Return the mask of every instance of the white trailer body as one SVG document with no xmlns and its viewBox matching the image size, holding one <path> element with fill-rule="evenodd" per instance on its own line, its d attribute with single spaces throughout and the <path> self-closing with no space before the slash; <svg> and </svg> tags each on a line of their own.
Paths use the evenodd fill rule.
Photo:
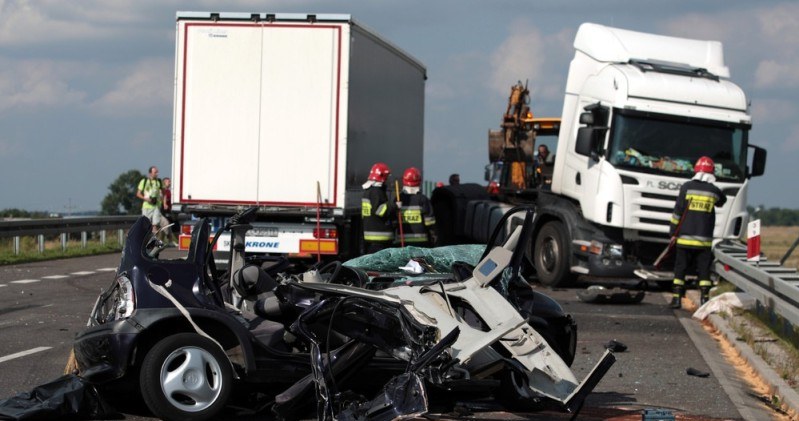
<svg viewBox="0 0 799 421">
<path fill-rule="evenodd" d="M 297 238 L 312 237 L 318 209 L 324 223 L 337 225 L 335 253 L 326 247 L 326 254 L 342 253 L 338 243 L 361 225 L 351 220 L 360 216 L 361 187 L 373 162 L 385 162 L 397 172 L 412 165 L 422 169 L 425 68 L 421 63 L 345 15 L 264 14 L 177 12 L 173 156 L 173 203 L 182 212 L 227 215 L 238 207 L 254 205 L 261 208 L 262 233 L 270 234 L 247 242 L 261 247 L 257 251 L 289 254 L 302 253 Z"/>
</svg>

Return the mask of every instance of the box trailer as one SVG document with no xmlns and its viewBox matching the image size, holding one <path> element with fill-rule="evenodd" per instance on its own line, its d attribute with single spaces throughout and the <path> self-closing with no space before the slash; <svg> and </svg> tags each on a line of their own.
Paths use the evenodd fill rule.
<svg viewBox="0 0 799 421">
<path fill-rule="evenodd" d="M 360 247 L 360 211 L 361 187 L 373 162 L 385 162 L 397 173 L 410 166 L 423 167 L 423 129 L 426 70 L 422 63 L 345 14 L 300 14 L 177 12 L 173 155 L 173 208 L 187 214 L 224 217 L 245 206 L 259 206 L 259 221 L 247 235 L 248 252 L 296 256 L 331 255 L 346 257 L 356 254 Z M 180 246 L 186 248 L 188 237 L 184 231 Z M 220 238 L 220 250 L 227 249 L 226 238 Z"/>
</svg>

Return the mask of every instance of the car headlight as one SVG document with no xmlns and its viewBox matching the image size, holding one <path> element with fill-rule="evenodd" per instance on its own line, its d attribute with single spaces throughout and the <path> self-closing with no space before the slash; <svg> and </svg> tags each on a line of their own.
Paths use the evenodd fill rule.
<svg viewBox="0 0 799 421">
<path fill-rule="evenodd" d="M 132 283 L 126 276 L 122 275 L 117 277 L 112 287 L 101 296 L 95 310 L 95 319 L 97 323 L 101 324 L 129 317 L 133 312 L 135 308 L 135 297 Z"/>
</svg>

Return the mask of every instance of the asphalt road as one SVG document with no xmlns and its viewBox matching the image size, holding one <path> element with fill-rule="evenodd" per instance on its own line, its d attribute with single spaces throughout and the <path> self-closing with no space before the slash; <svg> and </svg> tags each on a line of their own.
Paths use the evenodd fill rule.
<svg viewBox="0 0 799 421">
<path fill-rule="evenodd" d="M 618 360 L 588 398 L 578 418 L 582 420 L 639 419 L 641 410 L 647 408 L 669 410 L 685 419 L 697 420 L 716 419 L 741 419 L 762 420 L 771 419 L 772 415 L 720 355 L 718 345 L 687 312 L 668 310 L 663 292 L 649 292 L 642 303 L 631 305 L 586 304 L 576 298 L 576 289 L 543 290 L 560 302 L 578 323 L 578 352 L 572 368 L 579 380 L 585 376 L 604 351 L 604 344 L 613 338 L 628 346 L 627 351 L 616 354 Z M 98 293 L 112 282 L 119 255 L 107 255 L 0 267 L 0 400 L 57 378 L 62 374 L 74 335 L 84 327 Z M 525 414 L 503 412 L 488 405 L 465 410 L 474 412 L 468 419 L 569 419 L 571 415 L 552 412 Z M 126 420 L 151 420 L 146 411 L 134 395 L 130 407 L 121 409 Z M 711 373 L 704 378 L 686 375 L 688 367 Z M 236 416 L 231 413 L 224 418 L 241 420 L 265 418 L 261 416 Z M 443 419 L 458 419 L 454 414 L 442 414 Z"/>
</svg>

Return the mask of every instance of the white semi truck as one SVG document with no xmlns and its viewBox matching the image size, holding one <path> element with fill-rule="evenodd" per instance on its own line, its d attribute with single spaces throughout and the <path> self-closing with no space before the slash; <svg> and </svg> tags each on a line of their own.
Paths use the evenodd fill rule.
<svg viewBox="0 0 799 421">
<path fill-rule="evenodd" d="M 258 220 L 246 236 L 246 252 L 297 257 L 347 257 L 359 253 L 361 225 L 361 186 L 374 162 L 386 162 L 397 174 L 411 165 L 422 169 L 425 68 L 419 61 L 352 19 L 351 15 L 177 12 L 177 22 L 172 177 L 174 208 L 185 214 L 226 217 L 244 206 L 259 206 Z M 188 248 L 190 229 L 187 223 L 180 238 L 180 248 Z M 229 237 L 220 238 L 220 250 L 228 250 Z"/>
<path fill-rule="evenodd" d="M 724 63 L 721 43 L 647 34 L 587 23 L 581 25 L 574 40 L 575 55 L 569 68 L 561 119 L 544 120 L 551 124 L 539 134 L 557 134 L 557 145 L 550 183 L 533 188 L 534 180 L 510 185 L 509 169 L 533 167 L 531 147 L 525 143 L 525 152 L 505 148 L 502 159 L 489 166 L 501 174 L 487 178 L 501 181 L 495 201 L 474 201 L 465 212 L 463 232 L 475 238 L 474 231 L 489 224 L 493 213 L 485 207 L 506 208 L 509 203 L 529 202 L 537 204 L 537 218 L 530 253 L 540 281 L 548 286 L 567 282 L 576 275 L 613 278 L 635 278 L 634 273 L 655 280 L 670 280 L 670 273 L 654 271 L 652 264 L 668 242 L 669 224 L 679 187 L 693 176 L 693 163 L 703 154 L 715 160 L 717 184 L 728 197 L 727 204 L 717 210 L 715 233 L 716 238 L 739 238 L 747 223 L 747 192 L 750 177 L 761 175 L 765 169 L 766 151 L 749 143 L 751 120 L 744 91 L 729 80 L 730 72 Z M 528 127 L 536 131 L 537 123 L 530 119 Z M 535 171 L 523 170 L 515 172 L 532 176 Z"/>
</svg>

